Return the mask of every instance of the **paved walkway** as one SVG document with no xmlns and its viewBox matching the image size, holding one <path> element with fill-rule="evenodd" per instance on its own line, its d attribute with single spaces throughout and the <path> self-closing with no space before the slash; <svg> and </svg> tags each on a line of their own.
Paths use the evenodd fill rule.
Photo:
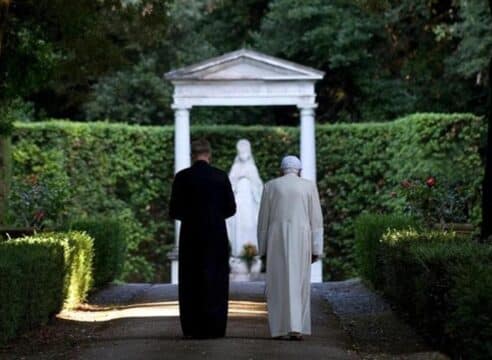
<svg viewBox="0 0 492 360">
<path fill-rule="evenodd" d="M 87 305 L 76 311 L 63 312 L 48 325 L 24 334 L 14 341 L 0 348 L 0 359 L 50 360 L 63 359 L 97 360 L 102 359 L 243 359 L 247 360 L 266 359 L 359 359 L 399 359 L 414 360 L 447 359 L 443 355 L 432 351 L 418 334 L 395 315 L 383 299 L 369 289 L 358 279 L 341 282 L 329 282 L 312 286 L 312 315 L 313 335 L 300 342 L 272 340 L 269 335 L 263 282 L 233 283 L 231 287 L 230 311 L 226 338 L 213 340 L 185 340 L 181 338 L 176 286 L 165 284 L 135 284 L 113 285 L 95 294 Z"/>
<path fill-rule="evenodd" d="M 337 319 L 330 311 L 321 291 L 315 287 L 312 291 L 312 309 L 313 335 L 300 342 L 272 340 L 269 336 L 263 283 L 233 283 L 231 290 L 231 303 L 227 334 L 226 339 L 208 340 L 182 340 L 181 335 L 178 314 L 176 285 L 128 285 L 114 286 L 96 295 L 91 302 L 98 306 L 90 311 L 81 311 L 65 313 L 61 316 L 70 321 L 104 322 L 108 325 L 100 329 L 85 343 L 81 344 L 72 355 L 78 359 L 262 359 L 357 359 L 358 357 L 352 349 L 351 341 L 341 328 Z M 117 305 L 111 309 L 103 307 Z"/>
</svg>

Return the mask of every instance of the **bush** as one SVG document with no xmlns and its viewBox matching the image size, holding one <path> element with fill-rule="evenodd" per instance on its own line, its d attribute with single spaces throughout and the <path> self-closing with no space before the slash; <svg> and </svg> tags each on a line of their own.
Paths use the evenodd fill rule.
<svg viewBox="0 0 492 360">
<path fill-rule="evenodd" d="M 418 225 L 415 220 L 406 216 L 397 214 L 393 215 L 370 214 L 366 213 L 358 217 L 355 222 L 354 229 L 355 240 L 354 247 L 354 251 L 357 268 L 360 275 L 374 284 L 379 284 L 383 281 L 379 276 L 381 273 L 381 260 L 384 255 L 379 252 L 380 248 L 380 242 L 383 235 L 390 229 L 396 230 L 408 228 L 414 228 Z"/>
<path fill-rule="evenodd" d="M 85 301 L 87 296 L 93 285 L 93 274 L 92 265 L 94 253 L 92 238 L 86 234 L 81 232 L 72 231 L 68 232 L 44 233 L 28 238 L 22 241 L 60 244 L 64 250 L 65 271 L 64 288 L 64 308 L 73 308 Z"/>
<path fill-rule="evenodd" d="M 84 301 L 92 285 L 92 259 L 93 255 L 92 240 L 88 235 L 80 232 L 69 232 L 65 233 L 56 233 L 40 234 L 15 240 L 0 242 L 0 343 L 15 336 L 21 331 L 34 328 L 47 322 L 51 316 L 59 312 L 63 307 L 71 308 Z"/>
<path fill-rule="evenodd" d="M 64 299 L 64 276 L 65 272 L 64 259 L 64 250 L 61 244 L 53 242 L 34 242 L 28 238 L 20 240 L 10 241 L 0 243 L 0 344 L 14 337 L 21 331 L 27 330 L 46 323 L 51 316 L 61 310 Z"/>
<path fill-rule="evenodd" d="M 492 318 L 491 306 L 485 302 L 490 301 L 492 293 L 489 284 L 481 281 L 490 279 L 492 275 L 492 247 L 476 243 L 460 237 L 453 233 L 433 232 L 420 232 L 413 230 L 390 231 L 384 235 L 380 250 L 384 255 L 380 272 L 383 281 L 379 286 L 385 294 L 408 319 L 418 327 L 432 344 L 446 351 L 465 358 L 476 358 L 468 355 L 490 353 L 491 343 L 486 334 L 490 330 L 485 320 Z"/>
<path fill-rule="evenodd" d="M 67 211 L 66 206 L 71 195 L 66 176 L 62 173 L 56 173 L 52 175 L 38 177 L 34 175 L 29 177 L 23 181 L 18 181 L 13 183 L 11 189 L 8 204 L 9 216 L 8 223 L 12 225 L 25 228 L 32 228 L 37 231 L 45 229 L 49 229 L 53 230 L 58 224 L 62 222 Z"/>
<path fill-rule="evenodd" d="M 125 259 L 127 246 L 126 241 L 125 230 L 120 220 L 113 218 L 95 218 L 93 219 L 84 219 L 73 222 L 70 226 L 71 229 L 84 231 L 92 237 L 94 241 L 94 259 L 93 263 L 94 277 L 94 286 L 100 287 L 116 279 L 122 272 Z"/>
<path fill-rule="evenodd" d="M 492 273 L 490 263 L 476 263 L 470 265 L 466 268 L 462 268 L 457 270 L 456 282 L 450 294 L 450 301 L 453 311 L 447 325 L 446 329 L 454 344 L 454 352 L 463 354 L 463 358 L 474 359 L 492 359 Z"/>
<path fill-rule="evenodd" d="M 69 179 L 69 186 L 72 192 L 65 216 L 71 218 L 110 216 L 124 217 L 131 228 L 128 232 L 128 254 L 124 271 L 125 281 L 169 281 L 169 263 L 165 252 L 174 244 L 173 221 L 167 221 L 169 195 L 173 174 L 173 127 L 149 127 L 99 123 L 77 123 L 62 121 L 52 121 L 40 123 L 18 123 L 13 136 L 14 181 L 20 183 L 27 177 L 44 173 L 58 173 L 60 178 Z M 450 177 L 449 172 L 462 174 L 463 193 L 466 198 L 471 220 L 477 225 L 480 218 L 480 184 L 483 169 L 478 151 L 485 128 L 482 119 L 469 114 L 419 114 L 388 123 L 322 125 L 317 127 L 316 137 L 317 147 L 318 186 L 325 218 L 325 279 L 341 279 L 354 275 L 354 219 L 364 211 L 376 213 L 402 211 L 407 201 L 398 191 L 401 182 L 409 177 L 425 174 L 435 176 L 440 183 L 441 176 Z M 230 168 L 236 154 L 235 143 L 242 138 L 249 138 L 261 177 L 265 182 L 277 176 L 280 159 L 285 154 L 299 152 L 299 133 L 298 128 L 226 126 L 192 127 L 192 137 L 207 137 L 213 145 L 215 165 L 225 170 Z"/>
<path fill-rule="evenodd" d="M 67 272 L 65 280 L 65 307 L 70 308 L 75 307 L 86 300 L 87 296 L 93 285 L 93 260 L 94 254 L 93 243 L 93 239 L 85 233 L 73 231 L 65 233 L 52 233 L 52 240 L 58 242 L 64 246 L 65 254 L 65 264 L 67 268 Z M 48 234 L 42 241 L 51 241 Z"/>
</svg>

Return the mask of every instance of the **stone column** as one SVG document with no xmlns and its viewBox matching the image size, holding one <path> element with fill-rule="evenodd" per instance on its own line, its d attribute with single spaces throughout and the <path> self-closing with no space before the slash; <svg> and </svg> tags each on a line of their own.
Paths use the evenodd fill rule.
<svg viewBox="0 0 492 360">
<path fill-rule="evenodd" d="M 184 107 L 173 107 L 175 110 L 175 142 L 174 146 L 175 152 L 175 173 L 176 173 L 185 168 L 189 167 L 191 163 L 190 156 L 190 148 L 191 144 L 190 139 L 190 108 Z"/>
<path fill-rule="evenodd" d="M 191 162 L 190 155 L 191 151 L 190 150 L 190 107 L 177 106 L 173 106 L 175 113 L 175 136 L 174 140 L 175 160 L 175 173 L 190 166 Z M 175 221 L 175 247 L 169 255 L 171 262 L 171 281 L 174 285 L 178 283 L 178 257 L 179 241 L 180 221 Z"/>
<path fill-rule="evenodd" d="M 300 112 L 301 129 L 300 132 L 300 156 L 303 167 L 302 172 L 302 177 L 316 182 L 316 151 L 315 128 L 315 112 L 316 104 L 313 104 L 305 106 L 299 106 Z M 322 261 L 318 261 L 312 265 L 311 274 L 311 282 L 313 283 L 322 282 Z"/>
<path fill-rule="evenodd" d="M 300 110 L 301 129 L 300 134 L 300 156 L 303 167 L 302 172 L 302 177 L 316 182 L 316 155 L 315 132 L 315 125 L 314 110 L 317 106 L 315 104 L 303 107 L 299 106 Z"/>
</svg>

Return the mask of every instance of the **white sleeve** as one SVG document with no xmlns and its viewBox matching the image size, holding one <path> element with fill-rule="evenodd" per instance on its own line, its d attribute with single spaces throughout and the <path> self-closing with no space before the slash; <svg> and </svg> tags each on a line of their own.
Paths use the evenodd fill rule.
<svg viewBox="0 0 492 360">
<path fill-rule="evenodd" d="M 312 194 L 311 192 L 310 211 L 311 240 L 312 244 L 312 254 L 320 256 L 323 254 L 323 239 L 324 233 L 323 222 L 323 218 L 322 211 L 320 203 L 319 195 L 316 184 L 314 184 Z"/>
<path fill-rule="evenodd" d="M 268 188 L 265 184 L 262 194 L 258 219 L 257 235 L 258 239 L 259 251 L 258 251 L 260 256 L 266 256 L 267 254 L 268 231 L 269 221 L 270 204 L 268 198 Z"/>
</svg>

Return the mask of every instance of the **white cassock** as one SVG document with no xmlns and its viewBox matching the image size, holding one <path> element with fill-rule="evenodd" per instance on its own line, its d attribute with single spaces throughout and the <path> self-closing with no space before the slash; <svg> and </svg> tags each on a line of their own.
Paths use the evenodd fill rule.
<svg viewBox="0 0 492 360">
<path fill-rule="evenodd" d="M 268 310 L 270 330 L 273 337 L 288 335 L 291 331 L 311 335 L 310 299 L 311 255 L 323 255 L 323 221 L 318 192 L 315 183 L 301 178 L 294 174 L 288 174 L 266 183 L 262 196 L 258 224 L 258 233 L 259 251 L 261 256 L 267 256 L 267 276 L 266 281 Z"/>
</svg>

